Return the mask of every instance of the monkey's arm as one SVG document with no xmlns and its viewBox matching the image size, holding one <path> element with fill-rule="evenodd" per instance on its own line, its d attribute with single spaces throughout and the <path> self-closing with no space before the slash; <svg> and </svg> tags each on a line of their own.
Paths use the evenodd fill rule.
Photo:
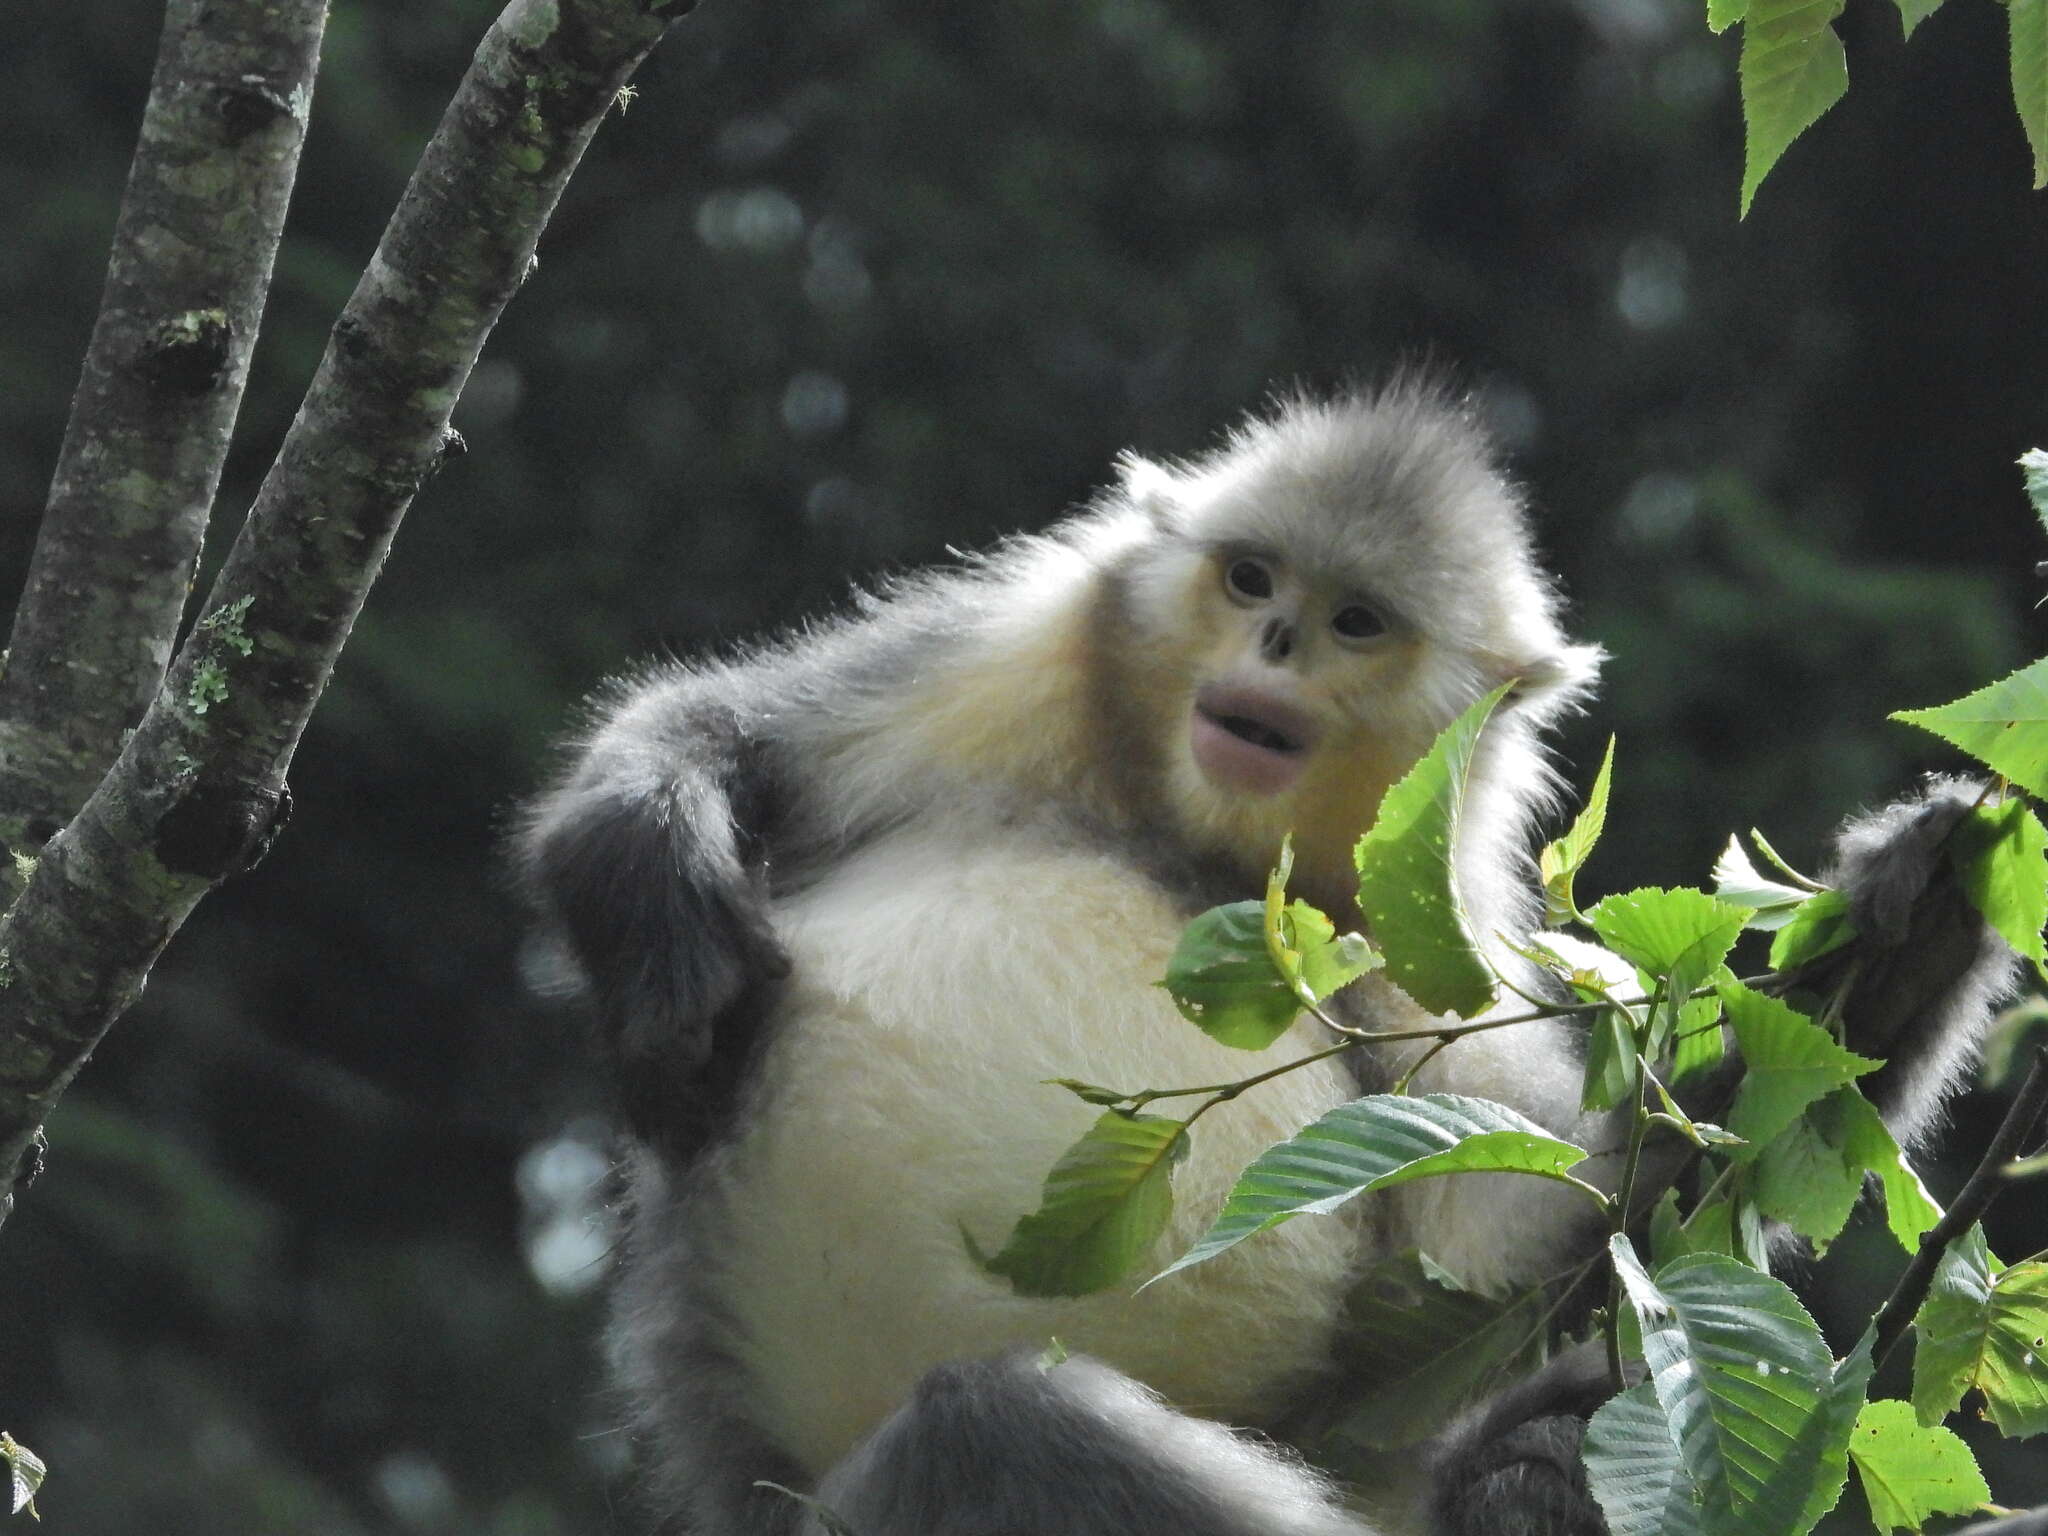
<svg viewBox="0 0 2048 1536">
<path fill-rule="evenodd" d="M 782 787 L 774 739 L 731 675 L 675 667 L 657 673 L 613 695 L 568 774 L 530 807 L 519 845 L 524 874 L 544 914 L 546 940 L 563 955 L 566 982 L 591 996 L 629 1125 L 644 1138 L 668 1142 L 696 1135 L 729 1096 L 743 1067 L 768 992 L 788 966 L 766 919 L 767 865 Z"/>
</svg>

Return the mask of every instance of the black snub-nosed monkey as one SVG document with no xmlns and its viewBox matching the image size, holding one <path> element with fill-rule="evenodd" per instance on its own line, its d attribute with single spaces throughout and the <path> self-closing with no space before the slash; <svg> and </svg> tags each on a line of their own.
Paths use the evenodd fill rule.
<svg viewBox="0 0 2048 1536">
<path fill-rule="evenodd" d="M 1584 1393 L 1562 1366 L 1466 1423 L 1421 1511 L 1369 1508 L 1251 1430 L 1273 1425 L 1325 1375 L 1349 1279 L 1380 1254 L 1416 1246 L 1479 1288 L 1552 1275 L 1584 1240 L 1568 1193 L 1511 1178 L 1433 1180 L 1283 1228 L 1137 1294 L 1025 1298 L 974 1264 L 960 1233 L 998 1234 L 1037 1203 L 1042 1175 L 1094 1113 L 1044 1079 L 1193 1084 L 1241 1076 L 1241 1057 L 1186 1025 L 1152 982 L 1194 912 L 1253 892 L 1290 831 L 1299 893 L 1333 913 L 1355 913 L 1349 850 L 1386 790 L 1481 693 L 1521 680 L 1480 739 L 1464 804 L 1455 873 L 1463 906 L 1505 970 L 1522 965 L 1498 937 L 1534 927 L 1530 820 L 1553 794 L 1538 738 L 1591 688 L 1600 653 L 1566 641 L 1520 505 L 1465 410 L 1429 388 L 1401 384 L 1381 393 L 1283 404 L 1201 459 L 1166 467 L 1133 458 L 1089 512 L 958 569 L 906 580 L 833 620 L 726 661 L 658 666 L 605 693 L 565 775 L 530 809 L 522 859 L 567 961 L 594 997 L 634 1144 L 611 1348 L 661 1518 L 702 1536 L 758 1536 L 815 1528 L 819 1517 L 762 1481 L 812 1494 L 863 1536 L 1359 1536 L 1437 1522 L 1466 1536 L 1598 1529 L 1598 1513 L 1569 1478 Z M 1178 1216 L 1160 1252 L 1185 1249 L 1253 1154 L 1412 1062 L 1385 1049 L 1287 1074 L 1208 1117 L 1176 1179 Z M 1613 1147 L 1621 1124 L 1579 1111 L 1582 1044 L 1572 1023 L 1555 1019 L 1465 1037 L 1421 1067 L 1415 1087 L 1496 1099 L 1583 1146 Z M 1894 1044 L 1894 1116 L 1924 1119 L 2002 972 L 2002 957 L 1974 949 Z M 1357 1020 L 1381 1029 L 1421 1022 L 1399 991 L 1368 976 L 1343 997 Z M 1927 865 L 1854 845 L 1845 857 L 1884 864 L 1886 891 L 1924 881 Z M 1038 1355 L 1054 1335 L 1076 1354 L 1048 1369 Z"/>
</svg>

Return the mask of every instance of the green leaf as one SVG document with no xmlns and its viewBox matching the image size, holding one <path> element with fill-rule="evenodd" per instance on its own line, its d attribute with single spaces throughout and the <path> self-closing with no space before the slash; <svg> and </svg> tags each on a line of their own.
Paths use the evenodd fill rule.
<svg viewBox="0 0 2048 1536">
<path fill-rule="evenodd" d="M 1977 805 L 1953 831 L 1947 850 L 1958 868 L 1965 893 L 1992 926 L 2017 952 L 2038 962 L 2048 961 L 2042 931 L 2048 916 L 2048 831 L 2024 803 L 2015 798 L 1996 805 Z"/>
<path fill-rule="evenodd" d="M 1721 900 L 1753 910 L 1746 926 L 1754 929 L 1775 930 L 1790 920 L 1794 909 L 1807 900 L 1810 891 L 1769 879 L 1760 873 L 1737 838 L 1732 834 L 1713 868 L 1714 895 Z"/>
<path fill-rule="evenodd" d="M 1740 215 L 1746 216 L 1758 186 L 1789 144 L 1847 92 L 1848 78 L 1842 45 L 1831 24 L 1844 8 L 1844 0 L 1751 0 L 1744 18 L 1740 73 L 1747 142 L 1746 165 L 1740 203 Z"/>
<path fill-rule="evenodd" d="M 1452 864 L 1465 793 L 1479 733 L 1508 688 L 1502 687 L 1484 696 L 1441 733 L 1427 754 L 1386 793 L 1374 824 L 1355 848 L 1359 906 L 1367 916 L 1372 936 L 1387 957 L 1391 979 L 1427 1011 L 1471 1017 L 1492 1003 L 1496 984 L 1459 902 Z"/>
<path fill-rule="evenodd" d="M 2026 452 L 2016 461 L 2022 470 L 2026 494 L 2044 528 L 2048 530 L 2048 450 L 2036 448 Z"/>
<path fill-rule="evenodd" d="M 1866 1404 L 1856 1422 L 1848 1449 L 1878 1529 L 1886 1532 L 1901 1528 L 1919 1532 L 1930 1517 L 1941 1514 L 1965 1515 L 1990 1501 L 1990 1491 L 1968 1446 L 1946 1427 L 1919 1425 L 1910 1402 L 1883 1399 Z"/>
<path fill-rule="evenodd" d="M 1718 1064 L 1725 1055 L 1724 1030 L 1720 1028 L 1723 1006 L 1718 996 L 1691 999 L 1681 1006 L 1674 1033 L 1670 1073 L 1672 1081 L 1680 1082 L 1692 1074 Z M 1717 984 L 1736 980 L 1725 968 L 1708 979 Z"/>
<path fill-rule="evenodd" d="M 1687 1255 L 1662 1268 L 1654 1281 L 1639 1265 L 1625 1237 L 1615 1236 L 1609 1248 L 1640 1327 L 1654 1395 L 1699 1507 L 1699 1529 L 1708 1536 L 1765 1532 L 1801 1536 L 1836 1499 L 1846 1478 L 1847 1443 L 1869 1374 L 1869 1334 L 1838 1368 L 1830 1357 L 1819 1330 L 1784 1283 L 1729 1258 L 1712 1254 Z M 1637 1485 L 1638 1502 L 1647 1507 L 1648 1485 Z"/>
<path fill-rule="evenodd" d="M 1301 1011 L 1301 1002 L 1275 964 L 1267 943 L 1265 903 L 1258 901 L 1240 901 L 1211 909 L 1197 916 L 1182 933 L 1162 983 L 1183 1016 L 1219 1043 L 1247 1050 L 1264 1050 L 1284 1034 Z"/>
<path fill-rule="evenodd" d="M 1545 896 L 1545 926 L 1557 927 L 1578 917 L 1573 884 L 1604 829 L 1616 740 L 1611 736 L 1585 806 L 1564 836 L 1544 846 L 1539 857 L 1540 876 Z"/>
<path fill-rule="evenodd" d="M 1795 886 L 1811 892 L 1816 892 L 1825 889 L 1820 883 L 1798 871 L 1779 853 L 1760 829 L 1752 827 L 1749 834 L 1751 839 L 1770 865 L 1784 875 Z"/>
<path fill-rule="evenodd" d="M 2048 1048 L 2048 999 L 2031 994 L 1999 1014 L 1994 1020 L 1985 1038 L 1980 1083 L 1985 1089 L 2000 1090 L 2015 1085 L 2014 1079 L 2028 1071 L 2036 1048 Z"/>
<path fill-rule="evenodd" d="M 1187 1126 L 1179 1120 L 1110 1110 L 1064 1153 L 1045 1180 L 1040 1210 L 1021 1218 L 1003 1249 L 991 1258 L 976 1257 L 989 1272 L 1008 1278 L 1019 1295 L 1042 1297 L 1087 1295 L 1116 1284 L 1149 1254 L 1172 1214 L 1171 1172 L 1188 1150 Z"/>
<path fill-rule="evenodd" d="M 2048 798 L 2048 658 L 2041 659 L 1997 682 L 1944 706 L 1893 713 L 1890 718 L 1921 727 L 1953 744 L 2039 798 Z"/>
<path fill-rule="evenodd" d="M 1208 1233 L 1155 1280 L 1215 1256 L 1256 1233 L 1299 1214 L 1324 1214 L 1367 1192 L 1423 1178 L 1462 1172 L 1517 1172 L 1578 1186 L 1604 1205 L 1597 1192 L 1567 1171 L 1588 1155 L 1582 1148 L 1555 1138 L 1513 1110 L 1485 1100 L 1454 1095 L 1379 1095 L 1367 1096 L 1332 1110 L 1286 1141 L 1267 1149 L 1245 1170 Z"/>
<path fill-rule="evenodd" d="M 1728 1119 L 1728 1128 L 1756 1148 L 1766 1146 L 1814 1102 L 1882 1064 L 1844 1049 L 1823 1029 L 1785 1003 L 1734 981 L 1718 987 L 1747 1070 Z"/>
<path fill-rule="evenodd" d="M 1377 953 L 1363 936 L 1354 932 L 1338 933 L 1329 917 L 1307 902 L 1296 900 L 1282 908 L 1277 917 L 1280 967 L 1298 992 L 1321 1003 L 1344 986 L 1384 964 L 1384 957 Z"/>
<path fill-rule="evenodd" d="M 1907 1253 L 1916 1252 L 1922 1235 L 1940 1220 L 1942 1212 L 1908 1162 L 1875 1107 L 1855 1088 L 1844 1088 L 1825 1101 L 1841 1118 L 1844 1150 L 1850 1164 L 1878 1174 L 1886 1207 L 1888 1229 Z"/>
<path fill-rule="evenodd" d="M 1651 1251 L 1658 1267 L 1691 1253 L 1717 1253 L 1748 1263 L 1738 1226 L 1735 1201 L 1721 1196 L 1697 1206 L 1682 1222 L 1679 1217 L 1677 1192 L 1668 1189 L 1651 1215 Z"/>
<path fill-rule="evenodd" d="M 1996 1273 L 1980 1227 L 1975 1226 L 1944 1253 L 1927 1299 L 1916 1316 L 1913 1403 L 1922 1424 L 1935 1424 L 1957 1407 L 1964 1392 L 1974 1387 L 1983 1393 L 1990 1417 L 2005 1435 L 2025 1437 L 2048 1430 L 2048 1375 L 2041 1362 L 2048 1335 L 2048 1262 L 2024 1262 Z"/>
<path fill-rule="evenodd" d="M 1604 943 L 1664 987 L 1663 999 L 1651 1016 L 1647 1037 L 1637 1047 L 1653 1060 L 1663 1057 L 1688 995 L 1723 970 L 1725 960 L 1749 916 L 1748 910 L 1689 888 L 1669 889 L 1646 888 L 1604 899 L 1587 916 Z"/>
<path fill-rule="evenodd" d="M 1502 1380 L 1520 1375 L 1540 1363 L 1546 1314 L 1554 1298 L 1539 1287 L 1499 1299 L 1468 1290 L 1412 1248 L 1377 1262 L 1348 1288 L 1333 1375 L 1346 1383 L 1371 1383 L 1370 1392 L 1319 1438 L 1317 1458 L 1343 1455 L 1346 1447 L 1395 1449 L 1417 1444 L 1443 1428 L 1460 1408 Z"/>
<path fill-rule="evenodd" d="M 1845 1147 L 1846 1130 L 1839 1116 L 1828 1113 L 1831 1098 L 1819 1101 L 1756 1155 L 1752 1186 L 1759 1209 L 1812 1240 L 1821 1255 L 1844 1228 L 1862 1193 L 1865 1169 L 1852 1164 Z"/>
<path fill-rule="evenodd" d="M 1790 970 L 1837 948 L 1854 938 L 1856 931 L 1850 919 L 1848 898 L 1841 892 L 1829 889 L 1814 894 L 1793 911 L 1789 919 L 1777 932 L 1770 951 L 1769 964 L 1773 971 Z"/>
<path fill-rule="evenodd" d="M 1723 963 L 1750 913 L 1745 909 L 1690 888 L 1645 888 L 1605 898 L 1587 916 L 1606 945 L 1646 973 L 1671 979 L 1673 994 L 1692 991 Z"/>
<path fill-rule="evenodd" d="M 1940 8 L 1944 0 L 1895 0 L 1901 16 L 1904 36 L 1909 39 L 1918 25 Z"/>
<path fill-rule="evenodd" d="M 1730 26 L 1743 21 L 1748 8 L 1748 0 L 1707 0 L 1707 23 L 1710 31 L 1717 35 L 1723 32 Z"/>
<path fill-rule="evenodd" d="M 1759 1208 L 1813 1240 L 1819 1253 L 1840 1233 L 1862 1192 L 1867 1174 L 1877 1173 L 1883 1189 L 1889 1230 L 1908 1254 L 1917 1250 L 1920 1236 L 1940 1219 L 1941 1212 L 1907 1162 L 1876 1109 L 1853 1087 L 1843 1087 L 1812 1104 L 1802 1116 L 1757 1155 L 1754 1188 Z"/>
<path fill-rule="evenodd" d="M 32 1451 L 13 1439 L 10 1434 L 0 1430 L 0 1457 L 8 1466 L 11 1489 L 11 1513 L 17 1515 L 26 1510 L 36 1521 L 42 1518 L 34 1506 L 34 1496 L 45 1480 L 47 1469 L 45 1463 Z"/>
<path fill-rule="evenodd" d="M 1629 1016 L 1622 1008 L 1609 1007 L 1594 1015 L 1588 1034 L 1582 1081 L 1581 1111 L 1591 1112 L 1611 1109 L 1634 1098 L 1640 1075 L 1640 1060 Z"/>
<path fill-rule="evenodd" d="M 2048 0 L 2008 0 L 2010 39 L 2010 76 L 2015 103 L 2033 154 L 2035 174 L 2033 184 L 2036 191 L 2048 186 Z"/>
<path fill-rule="evenodd" d="M 1582 1450 L 1590 1488 L 1606 1516 L 1609 1536 L 1700 1536 L 1702 1508 L 1683 1463 L 1666 1414 L 1651 1384 L 1646 1382 L 1615 1397 L 1598 1409 L 1588 1423 Z"/>
</svg>

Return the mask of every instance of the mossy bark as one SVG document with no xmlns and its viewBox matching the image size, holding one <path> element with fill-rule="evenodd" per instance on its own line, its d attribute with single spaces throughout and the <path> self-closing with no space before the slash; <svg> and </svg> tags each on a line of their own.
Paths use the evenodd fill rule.
<svg viewBox="0 0 2048 1536">
<path fill-rule="evenodd" d="M 0 845 L 31 856 L 82 806 L 160 685 L 172 652 L 238 409 L 307 125 L 328 0 L 170 0 L 147 105 L 112 244 L 107 276 L 0 684 Z M 10 862 L 0 859 L 0 891 L 10 897 L 20 885 Z"/>
<path fill-rule="evenodd" d="M 662 34 L 675 7 L 641 0 L 513 0 L 488 33 L 339 322 L 297 418 L 189 638 L 119 759 L 73 822 L 48 843 L 21 897 L 0 922 L 0 1189 L 11 1187 L 47 1113 L 100 1037 L 137 995 L 161 947 L 212 884 L 254 861 L 283 819 L 288 762 L 411 498 L 444 451 L 450 413 L 488 333 L 529 269 L 539 234 L 580 156 L 626 79 Z"/>
</svg>

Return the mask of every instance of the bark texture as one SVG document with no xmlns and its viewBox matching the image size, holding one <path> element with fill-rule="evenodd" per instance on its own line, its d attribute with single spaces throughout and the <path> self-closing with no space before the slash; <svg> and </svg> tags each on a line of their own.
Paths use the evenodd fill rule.
<svg viewBox="0 0 2048 1536">
<path fill-rule="evenodd" d="M 673 7 L 636 0 L 513 0 L 488 33 L 339 322 L 297 418 L 187 642 L 118 761 L 73 822 L 50 842 L 0 929 L 0 1186 L 11 1188 L 49 1110 L 100 1037 L 138 994 L 160 949 L 210 886 L 258 858 L 289 804 L 283 781 L 293 751 L 411 498 L 442 452 L 450 413 L 487 334 L 528 270 L 541 228 L 618 89 L 661 36 Z"/>
<path fill-rule="evenodd" d="M 0 846 L 32 856 L 83 804 L 160 685 L 169 661 L 231 436 L 307 125 L 328 0 L 169 0 L 150 93 L 112 244 L 107 277 L 0 684 Z M 19 889 L 11 861 L 0 859 L 0 893 Z"/>
</svg>

